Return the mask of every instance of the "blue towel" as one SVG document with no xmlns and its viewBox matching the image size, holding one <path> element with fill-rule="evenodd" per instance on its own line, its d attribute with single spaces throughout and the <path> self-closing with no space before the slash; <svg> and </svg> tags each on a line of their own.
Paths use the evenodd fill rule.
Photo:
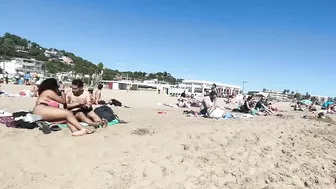
<svg viewBox="0 0 336 189">
<path fill-rule="evenodd" d="M 224 117 L 224 119 L 229 119 L 233 117 L 231 113 L 227 113 Z"/>
</svg>

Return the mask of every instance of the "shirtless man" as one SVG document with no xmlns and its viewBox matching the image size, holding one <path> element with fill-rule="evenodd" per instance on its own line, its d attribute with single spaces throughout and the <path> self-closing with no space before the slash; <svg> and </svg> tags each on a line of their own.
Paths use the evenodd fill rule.
<svg viewBox="0 0 336 189">
<path fill-rule="evenodd" d="M 84 91 L 83 87 L 83 83 L 80 79 L 76 79 L 72 81 L 72 86 L 71 84 L 72 91 L 68 91 L 66 94 L 67 109 L 72 111 L 74 115 L 75 115 L 77 119 L 95 127 L 100 127 L 98 126 L 106 127 L 107 122 L 102 120 L 93 110 L 90 95 L 88 91 Z"/>
<path fill-rule="evenodd" d="M 96 106 L 101 99 L 101 91 L 103 87 L 103 85 L 102 84 L 98 84 L 98 88 L 93 91 L 93 99 L 95 105 L 96 103 Z"/>
</svg>

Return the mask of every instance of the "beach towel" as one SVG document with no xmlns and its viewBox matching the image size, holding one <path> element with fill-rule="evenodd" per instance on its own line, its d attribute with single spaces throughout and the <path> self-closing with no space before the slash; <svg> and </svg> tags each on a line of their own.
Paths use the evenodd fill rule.
<svg viewBox="0 0 336 189">
<path fill-rule="evenodd" d="M 211 118 L 222 118 L 224 113 L 224 110 L 218 107 L 213 107 L 215 108 L 210 108 L 208 111 L 210 119 Z"/>
<path fill-rule="evenodd" d="M 65 123 L 54 123 L 46 122 L 51 125 L 56 125 L 61 128 L 67 128 L 67 124 Z M 107 126 L 112 126 L 119 123 L 119 120 L 114 120 L 109 122 L 108 121 Z M 86 123 L 80 122 L 80 123 L 83 127 L 87 127 L 89 125 Z"/>
</svg>

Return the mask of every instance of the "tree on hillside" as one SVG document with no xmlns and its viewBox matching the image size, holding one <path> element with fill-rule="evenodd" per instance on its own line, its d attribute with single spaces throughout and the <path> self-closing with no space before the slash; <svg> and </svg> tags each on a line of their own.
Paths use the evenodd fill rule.
<svg viewBox="0 0 336 189">
<path fill-rule="evenodd" d="M 294 96 L 295 99 L 300 100 L 301 96 L 301 94 L 299 93 L 295 93 Z"/>
<path fill-rule="evenodd" d="M 268 90 L 265 88 L 264 87 L 262 91 L 265 92 Z"/>
<path fill-rule="evenodd" d="M 99 62 L 97 66 L 98 72 L 100 74 L 101 74 L 104 68 L 104 66 L 102 62 Z"/>
<path fill-rule="evenodd" d="M 310 99 L 312 102 L 317 102 L 318 100 L 319 99 L 315 96 L 311 96 Z"/>
<path fill-rule="evenodd" d="M 75 53 L 68 52 L 64 50 L 59 50 L 55 48 L 45 48 L 36 43 L 16 35 L 8 33 L 5 33 L 0 39 L 0 59 L 9 59 L 14 57 L 31 58 L 38 60 L 45 61 L 45 63 L 43 66 L 46 72 L 55 73 L 65 71 L 71 71 L 74 73 L 79 73 L 84 75 L 88 75 L 92 78 L 93 74 L 97 73 L 97 70 L 101 71 L 104 70 L 101 79 L 108 80 L 114 80 L 118 76 L 124 76 L 128 75 L 129 78 L 140 80 L 155 79 L 173 84 L 182 79 L 174 78 L 171 74 L 165 71 L 161 72 L 148 74 L 145 72 L 121 72 L 117 70 L 108 69 L 104 67 L 103 63 L 99 63 L 97 65 L 74 54 Z M 71 66 L 61 62 L 56 59 L 49 61 L 49 57 L 46 57 L 44 53 L 46 49 L 52 49 L 72 59 L 75 65 Z M 17 46 L 21 46 L 20 48 L 24 47 L 27 52 L 16 52 Z"/>
<path fill-rule="evenodd" d="M 293 91 L 291 91 L 291 95 L 294 95 L 296 93 Z"/>
<path fill-rule="evenodd" d="M 307 92 L 305 96 L 303 97 L 306 99 L 310 99 L 311 97 L 311 95 Z"/>
</svg>

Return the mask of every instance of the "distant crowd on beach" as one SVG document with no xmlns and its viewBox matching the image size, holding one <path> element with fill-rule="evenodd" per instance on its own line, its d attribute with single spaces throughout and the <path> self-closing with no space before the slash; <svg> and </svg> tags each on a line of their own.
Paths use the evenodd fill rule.
<svg viewBox="0 0 336 189">
<path fill-rule="evenodd" d="M 40 78 L 37 72 L 29 72 L 29 71 L 24 73 L 20 73 L 18 70 L 14 75 L 11 76 L 8 72 L 4 72 L 2 75 L 2 81 L 4 84 L 8 84 L 13 83 L 11 84 L 16 84 L 23 85 L 21 84 L 30 85 L 36 83 Z"/>
<path fill-rule="evenodd" d="M 243 96 L 242 100 L 236 101 L 237 105 L 236 108 L 224 107 L 219 107 L 216 102 L 217 102 L 219 97 L 217 88 L 215 84 L 213 84 L 210 90 L 205 92 L 203 99 L 196 99 L 193 94 L 187 95 L 185 90 L 179 97 L 176 104 L 164 104 L 164 105 L 172 107 L 188 108 L 193 107 L 199 107 L 200 111 L 195 114 L 197 114 L 205 117 L 220 118 L 224 116 L 225 110 L 229 110 L 232 112 L 238 112 L 255 116 L 280 115 L 282 115 L 278 113 L 283 111 L 277 108 L 275 103 L 263 95 L 247 95 Z M 306 99 L 303 99 L 291 105 L 294 111 L 306 111 L 315 112 L 319 110 L 315 107 L 317 103 Z M 321 110 L 325 110 L 325 113 L 336 113 L 336 103 L 332 101 L 322 103 Z M 233 99 L 238 100 L 234 98 L 236 98 L 236 93 L 231 95 L 226 95 L 224 99 L 226 103 L 231 103 Z"/>
</svg>

